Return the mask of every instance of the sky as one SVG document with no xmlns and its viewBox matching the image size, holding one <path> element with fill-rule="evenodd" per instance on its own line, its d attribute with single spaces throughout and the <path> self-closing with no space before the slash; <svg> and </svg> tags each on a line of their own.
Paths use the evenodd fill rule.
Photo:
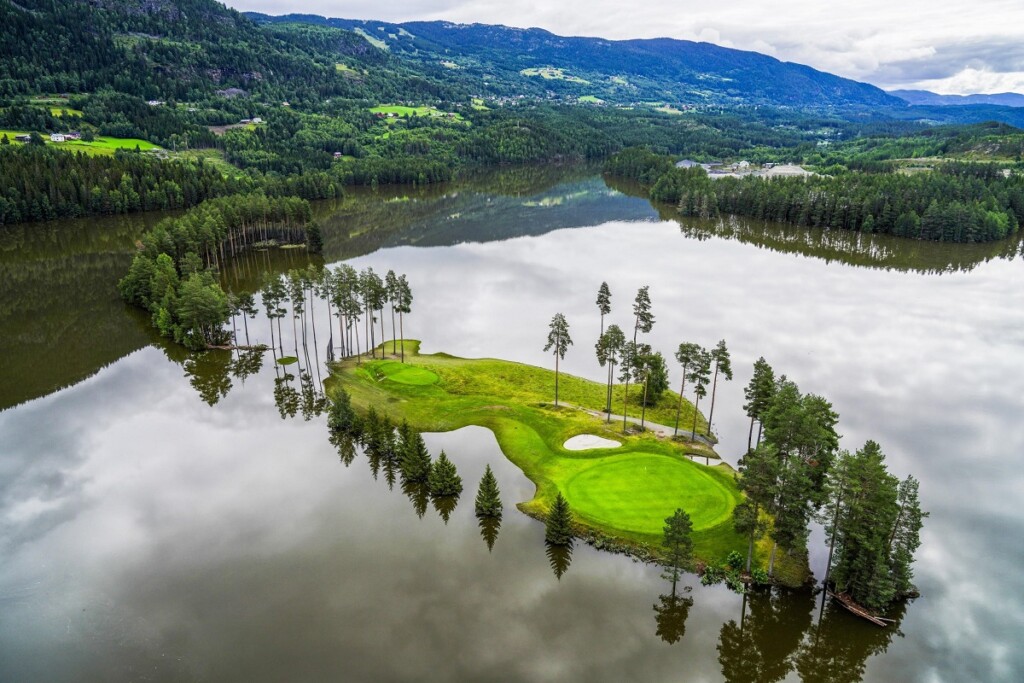
<svg viewBox="0 0 1024 683">
<path fill-rule="evenodd" d="M 271 14 L 314 13 L 329 17 L 391 21 L 444 20 L 462 23 L 496 23 L 519 27 L 540 27 L 560 35 L 597 36 L 612 39 L 665 37 L 705 41 L 728 47 L 759 52 L 890 89 L 924 89 L 943 94 L 1024 92 L 1024 0 L 843 0 L 730 0 L 726 2 L 694 2 L 690 0 L 646 0 L 642 3 L 602 0 L 416 0 L 394 0 L 384 3 L 374 0 L 226 0 L 226 4 L 240 10 Z"/>
</svg>

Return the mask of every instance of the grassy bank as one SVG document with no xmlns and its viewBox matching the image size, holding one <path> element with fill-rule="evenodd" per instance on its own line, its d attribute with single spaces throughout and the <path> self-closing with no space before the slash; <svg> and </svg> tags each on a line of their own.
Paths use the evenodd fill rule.
<svg viewBox="0 0 1024 683">
<path fill-rule="evenodd" d="M 662 439 L 649 432 L 623 435 L 621 422 L 610 424 L 580 408 L 553 405 L 554 372 L 546 369 L 495 359 L 461 359 L 446 354 L 418 355 L 419 342 L 405 341 L 406 363 L 391 357 L 357 363 L 352 359 L 335 364 L 327 391 L 343 386 L 357 408 L 373 407 L 397 421 L 405 419 L 417 430 L 448 431 L 475 424 L 492 430 L 503 452 L 537 487 L 534 498 L 518 507 L 531 516 L 543 516 L 559 491 L 568 499 L 578 524 L 608 536 L 658 552 L 665 519 L 679 506 L 692 516 L 696 557 L 708 563 L 719 563 L 731 550 L 746 551 L 746 542 L 732 527 L 732 510 L 742 499 L 735 485 L 733 470 L 725 463 L 710 467 L 690 461 L 687 454 L 714 455 L 706 445 Z M 605 385 L 573 376 L 560 375 L 560 399 L 577 406 L 600 411 L 605 401 Z M 582 434 L 593 434 L 620 442 L 621 447 L 571 451 L 562 446 L 568 438 Z M 804 578 L 803 560 L 776 559 L 777 573 L 781 580 L 798 583 Z M 648 413 L 648 418 L 672 425 L 676 402 L 668 395 Z M 683 401 L 683 425 L 694 417 L 693 406 Z M 758 547 L 758 563 L 765 565 L 768 547 Z M 621 411 L 623 387 L 615 387 L 619 399 L 614 410 Z M 630 406 L 629 414 L 640 416 L 638 405 Z M 640 399 L 631 386 L 631 401 Z M 390 355 L 392 343 L 383 344 Z"/>
</svg>

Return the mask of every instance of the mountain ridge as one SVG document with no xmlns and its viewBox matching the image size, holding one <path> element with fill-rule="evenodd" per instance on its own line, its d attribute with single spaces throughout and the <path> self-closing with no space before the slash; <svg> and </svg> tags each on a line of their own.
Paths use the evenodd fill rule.
<svg viewBox="0 0 1024 683">
<path fill-rule="evenodd" d="M 925 90 L 912 90 L 902 89 L 887 91 L 892 95 L 900 98 L 913 105 L 961 106 L 982 105 L 989 105 L 1013 107 L 1024 107 L 1024 94 L 1009 92 L 984 94 L 984 93 L 961 95 L 944 95 Z"/>
<path fill-rule="evenodd" d="M 906 107 L 903 101 L 872 85 L 837 76 L 803 64 L 782 61 L 768 55 L 699 42 L 667 38 L 616 40 L 595 37 L 561 36 L 542 28 L 522 28 L 480 23 L 462 24 L 446 21 L 424 21 L 397 23 L 296 14 L 277 16 L 249 12 L 245 14 L 259 24 L 310 23 L 357 32 L 375 45 L 396 54 L 429 62 L 447 64 L 449 68 L 479 75 L 481 82 L 498 77 L 519 83 L 532 79 L 542 81 L 542 91 L 561 96 L 593 98 L 620 103 L 649 100 L 686 104 L 756 104 L 805 107 L 868 106 Z"/>
</svg>

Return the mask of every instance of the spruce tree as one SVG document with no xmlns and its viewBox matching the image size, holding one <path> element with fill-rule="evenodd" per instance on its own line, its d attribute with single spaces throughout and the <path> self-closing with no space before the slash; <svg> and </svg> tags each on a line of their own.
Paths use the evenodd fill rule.
<svg viewBox="0 0 1024 683">
<path fill-rule="evenodd" d="M 437 460 L 430 469 L 428 479 L 430 493 L 433 498 L 458 496 L 462 491 L 462 483 L 455 466 L 447 457 L 446 453 L 442 450 Z"/>
<path fill-rule="evenodd" d="M 571 546 L 573 537 L 571 511 L 568 503 L 559 491 L 547 517 L 546 521 L 545 538 L 546 542 L 552 545 Z"/>
<path fill-rule="evenodd" d="M 499 518 L 502 516 L 502 504 L 500 498 L 500 492 L 496 480 L 488 464 L 480 482 L 475 502 L 475 510 L 476 516 L 482 518 L 486 517 Z"/>
<path fill-rule="evenodd" d="M 427 484 L 432 467 L 430 455 L 421 434 L 414 432 L 410 432 L 410 438 L 404 444 L 400 457 L 399 464 L 403 480 L 405 482 Z"/>
<path fill-rule="evenodd" d="M 352 408 L 349 394 L 343 388 L 339 388 L 335 393 L 330 409 L 328 417 L 328 426 L 332 436 L 337 436 L 344 435 L 349 437 L 353 436 L 353 429 L 356 419 L 355 413 Z"/>
</svg>

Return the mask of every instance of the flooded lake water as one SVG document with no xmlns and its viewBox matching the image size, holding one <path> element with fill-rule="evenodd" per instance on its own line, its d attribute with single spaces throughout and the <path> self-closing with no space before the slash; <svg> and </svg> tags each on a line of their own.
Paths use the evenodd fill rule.
<svg viewBox="0 0 1024 683">
<path fill-rule="evenodd" d="M 327 439 L 326 419 L 302 401 L 300 371 L 322 378 L 328 311 L 316 310 L 319 341 L 311 366 L 277 368 L 269 352 L 242 367 L 227 351 L 191 356 L 153 336 L 146 318 L 120 304 L 115 288 L 136 240 L 159 216 L 20 226 L 0 238 L 0 681 L 640 680 L 733 681 L 1018 681 L 1024 678 L 1024 467 L 1024 271 L 1019 240 L 995 245 L 942 245 L 787 228 L 748 221 L 684 221 L 587 169 L 513 169 L 441 188 L 360 192 L 315 207 L 326 237 L 323 261 L 406 273 L 416 295 L 405 336 L 423 340 L 423 351 L 501 358 L 547 366 L 546 325 L 555 311 L 565 313 L 576 341 L 562 365 L 564 371 L 602 381 L 593 350 L 600 324 L 594 300 L 602 280 L 612 287 L 612 321 L 626 327 L 636 288 L 649 284 L 656 322 L 648 341 L 668 357 L 681 341 L 728 342 L 737 379 L 719 385 L 714 425 L 723 459 L 734 464 L 747 444 L 742 390 L 759 355 L 807 391 L 833 401 L 845 449 L 879 441 L 895 476 L 917 476 L 927 519 L 915 571 L 922 597 L 895 610 L 899 625 L 881 630 L 803 591 L 755 592 L 744 598 L 720 586 L 705 588 L 690 574 L 675 597 L 659 569 L 579 545 L 568 559 L 546 555 L 542 525 L 516 511 L 514 503 L 532 498 L 533 485 L 503 457 L 491 432 L 477 427 L 426 437 L 433 454 L 443 448 L 458 467 L 467 490 L 447 521 L 358 456 L 347 466 Z M 226 286 L 252 289 L 261 274 L 307 263 L 302 251 L 249 253 L 223 274 Z M 495 469 L 506 510 L 499 530 L 480 529 L 471 504 L 485 463 Z M 811 568 L 820 579 L 827 550 L 818 529 L 810 538 Z M 269 343 L 270 326 L 262 316 L 247 323 L 251 341 Z"/>
</svg>

